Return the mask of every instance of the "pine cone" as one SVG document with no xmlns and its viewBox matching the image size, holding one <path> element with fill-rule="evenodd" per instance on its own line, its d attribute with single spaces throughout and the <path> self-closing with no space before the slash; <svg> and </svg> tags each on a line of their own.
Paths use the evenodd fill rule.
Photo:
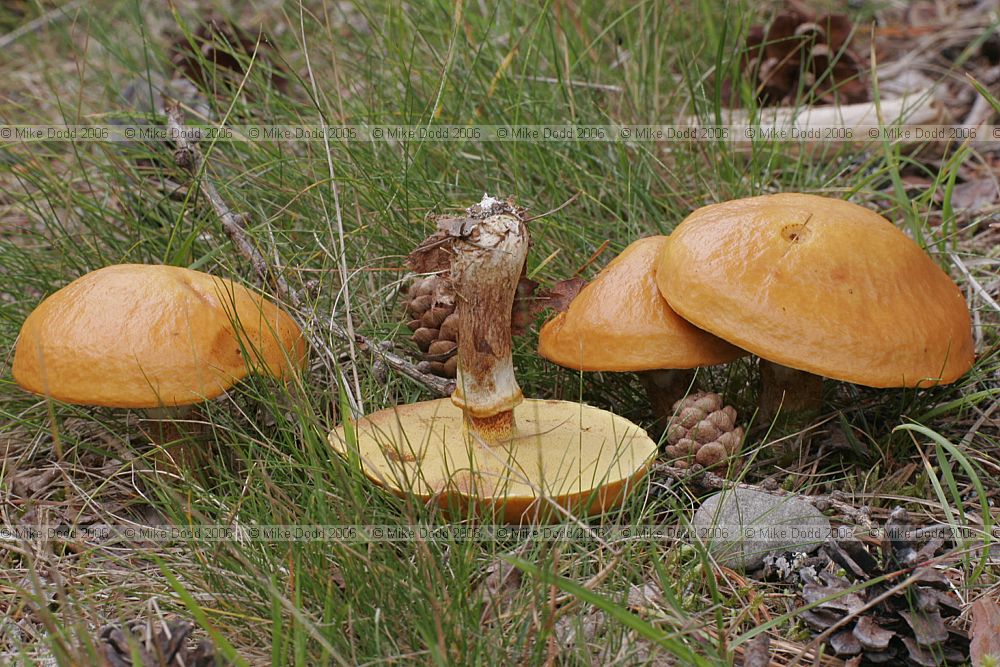
<svg viewBox="0 0 1000 667">
<path fill-rule="evenodd" d="M 449 378 L 456 378 L 457 364 L 458 318 L 456 311 L 454 288 L 449 277 L 440 274 L 415 280 L 410 286 L 404 305 L 409 321 L 407 325 L 413 333 L 411 339 L 424 354 L 424 359 L 417 367 L 421 371 Z"/>
<path fill-rule="evenodd" d="M 864 102 L 868 99 L 867 89 L 861 79 L 862 72 L 861 61 L 848 48 L 852 27 L 850 20 L 842 14 L 811 15 L 800 9 L 791 9 L 779 13 L 766 28 L 760 25 L 752 26 L 747 37 L 748 53 L 744 60 L 745 74 L 754 86 L 761 104 L 785 105 L 795 103 L 801 87 L 819 101 L 829 103 L 839 100 L 844 103 Z"/>
<path fill-rule="evenodd" d="M 673 412 L 674 416 L 667 430 L 667 446 L 665 450 L 668 456 L 674 459 L 673 465 L 680 468 L 686 468 L 694 462 L 707 467 L 715 465 L 734 454 L 743 438 L 744 428 L 735 426 L 737 414 L 733 406 L 723 406 L 723 400 L 719 394 L 707 392 L 696 392 L 674 403 Z"/>
<path fill-rule="evenodd" d="M 933 533 L 913 541 L 900 536 L 904 527 L 912 537 L 920 532 L 909 526 L 909 518 L 904 510 L 896 508 L 885 526 L 885 537 L 877 549 L 857 540 L 829 541 L 819 553 L 832 561 L 827 569 L 807 578 L 802 590 L 803 601 L 816 606 L 798 611 L 797 616 L 818 632 L 823 632 L 849 615 L 856 619 L 838 629 L 828 640 L 831 649 L 839 657 L 853 656 L 854 664 L 863 665 L 879 664 L 932 666 L 965 663 L 969 658 L 969 638 L 963 631 L 946 623 L 945 618 L 959 616 L 963 606 L 951 595 L 952 586 L 946 576 L 932 566 L 919 564 L 929 560 L 945 546 L 945 540 Z M 891 590 L 898 580 L 891 579 L 864 586 L 858 585 L 908 567 L 913 567 L 914 584 L 891 595 L 863 613 L 857 613 L 870 602 Z M 845 576 L 836 576 L 827 571 L 835 567 L 843 571 Z"/>
<path fill-rule="evenodd" d="M 170 59 L 177 72 L 207 92 L 213 93 L 221 86 L 228 85 L 234 88 L 241 84 L 248 63 L 254 61 L 254 67 L 266 72 L 274 88 L 282 92 L 287 91 L 289 79 L 284 69 L 270 53 L 273 46 L 267 36 L 255 29 L 252 34 L 219 15 L 212 14 L 190 34 L 179 34 L 174 37 L 170 50 Z"/>
<path fill-rule="evenodd" d="M 206 639 L 191 647 L 188 637 L 195 626 L 187 621 L 169 621 L 165 629 L 155 630 L 144 621 L 136 621 L 124 627 L 108 626 L 101 631 L 99 638 L 104 667 L 221 667 L 225 664 L 221 656 L 217 655 L 211 642 Z M 133 645 L 138 649 L 139 662 L 133 662 Z"/>
<path fill-rule="evenodd" d="M 423 354 L 423 359 L 416 367 L 423 372 L 454 379 L 457 373 L 458 320 L 454 288 L 450 277 L 451 243 L 467 234 L 468 224 L 474 220 L 501 213 L 510 214 L 527 222 L 526 211 L 515 204 L 510 197 L 505 202 L 485 195 L 483 201 L 468 208 L 465 216 L 438 216 L 436 231 L 425 239 L 407 256 L 407 266 L 413 272 L 432 275 L 415 279 L 410 285 L 403 303 L 408 318 L 407 325 L 413 333 L 411 339 Z M 527 277 L 525 265 L 519 280 L 511 314 L 511 333 L 516 336 L 524 333 L 538 314 L 547 309 L 564 310 L 584 284 L 578 277 L 556 283 L 551 289 L 537 290 L 539 284 Z"/>
</svg>

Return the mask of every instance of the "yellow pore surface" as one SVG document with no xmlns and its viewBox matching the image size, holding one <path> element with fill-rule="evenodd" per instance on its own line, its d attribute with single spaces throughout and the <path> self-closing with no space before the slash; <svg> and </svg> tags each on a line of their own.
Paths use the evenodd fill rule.
<svg viewBox="0 0 1000 667">
<path fill-rule="evenodd" d="M 114 265 L 86 274 L 45 299 L 27 318 L 20 333 L 13 364 L 13 376 L 24 389 L 67 402 L 105 406 L 147 408 L 186 404 L 217 396 L 252 370 L 282 377 L 304 363 L 307 349 L 299 329 L 290 316 L 271 302 L 241 286 L 208 274 L 177 267 L 150 265 Z"/>
<path fill-rule="evenodd" d="M 691 322 L 758 356 L 790 367 L 841 380 L 875 387 L 926 386 L 954 381 L 970 368 L 974 359 L 970 314 L 959 289 L 919 246 L 882 216 L 850 202 L 803 194 L 779 194 L 725 202 L 697 209 L 674 230 L 658 262 L 656 282 L 673 309 Z"/>
<path fill-rule="evenodd" d="M 562 366 L 585 371 L 637 371 L 659 369 L 678 369 L 725 363 L 741 356 L 744 352 L 686 321 L 673 311 L 658 290 L 654 274 L 656 262 L 668 237 L 655 236 L 641 239 L 631 244 L 582 289 L 566 311 L 557 315 L 543 326 L 539 338 L 539 355 Z"/>
<path fill-rule="evenodd" d="M 655 455 L 656 445 L 639 426 L 612 413 L 581 404 L 562 401 L 525 400 L 514 409 L 516 429 L 512 439 L 489 447 L 465 427 L 463 412 L 447 398 L 387 408 L 349 424 L 357 439 L 356 451 L 343 424 L 329 435 L 332 448 L 350 460 L 357 455 L 367 477 L 398 495 L 412 494 L 425 502 L 434 501 L 455 518 L 463 518 L 470 512 L 508 523 L 560 520 L 562 516 L 544 497 L 577 515 L 597 514 L 617 506 L 645 474 Z"/>
</svg>

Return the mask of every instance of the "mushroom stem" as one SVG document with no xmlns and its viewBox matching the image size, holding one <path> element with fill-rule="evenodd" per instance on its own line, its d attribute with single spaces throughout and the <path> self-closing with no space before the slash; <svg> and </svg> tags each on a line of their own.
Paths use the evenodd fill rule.
<svg viewBox="0 0 1000 667">
<path fill-rule="evenodd" d="M 759 402 L 759 416 L 763 423 L 771 423 L 777 416 L 783 424 L 803 424 L 813 418 L 820 412 L 822 404 L 822 377 L 811 373 L 794 369 L 760 358 L 759 366 L 762 380 L 762 386 Z"/>
<path fill-rule="evenodd" d="M 495 200 L 483 200 L 481 216 L 453 245 L 451 272 L 456 293 L 459 324 L 458 366 L 455 390 L 450 400 L 465 412 L 467 425 L 491 446 L 510 440 L 514 429 L 513 408 L 524 399 L 515 377 L 511 353 L 511 311 L 518 281 L 527 254 L 528 236 L 523 222 Z M 491 209 L 499 211 L 491 215 Z"/>
<path fill-rule="evenodd" d="M 653 413 L 657 420 L 657 429 L 665 429 L 673 413 L 673 406 L 675 402 L 683 398 L 693 386 L 695 375 L 695 369 L 662 369 L 638 372 L 637 374 L 646 391 L 648 399 L 653 409 Z"/>
<path fill-rule="evenodd" d="M 181 420 L 192 420 L 197 416 L 195 405 L 182 405 L 140 409 L 140 411 L 149 425 L 141 430 L 157 448 L 151 455 L 152 462 L 156 468 L 173 474 L 181 475 L 183 470 L 197 471 L 203 462 L 199 452 L 199 443 L 190 441 L 193 437 L 197 441 L 203 434 L 203 428 L 199 425 L 190 423 L 181 425 Z"/>
</svg>

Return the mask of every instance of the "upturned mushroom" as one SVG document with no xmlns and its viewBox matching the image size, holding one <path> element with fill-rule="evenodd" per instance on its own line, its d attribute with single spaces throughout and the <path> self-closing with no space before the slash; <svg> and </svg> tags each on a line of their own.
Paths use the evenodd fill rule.
<svg viewBox="0 0 1000 667">
<path fill-rule="evenodd" d="M 524 399 L 515 377 L 511 353 L 511 307 L 528 246 L 528 233 L 518 208 L 486 196 L 480 204 L 470 208 L 462 224 L 451 222 L 451 272 L 456 293 L 459 324 L 456 389 L 451 398 L 389 408 L 339 426 L 329 435 L 332 448 L 350 460 L 356 457 L 368 478 L 394 492 L 437 503 L 448 515 L 463 516 L 470 512 L 513 523 L 559 519 L 562 511 L 588 515 L 616 507 L 645 474 L 655 454 L 656 445 L 639 426 L 607 411 L 573 402 Z"/>
<path fill-rule="evenodd" d="M 225 279 L 181 267 L 127 264 L 110 266 L 85 274 L 43 300 L 24 322 L 16 346 L 12 368 L 15 381 L 26 391 L 70 403 L 121 408 L 141 408 L 152 416 L 177 416 L 176 408 L 198 403 L 218 396 L 252 371 L 285 379 L 304 366 L 307 347 L 300 330 L 289 315 L 263 297 Z"/>
<path fill-rule="evenodd" d="M 587 284 L 572 301 L 566 311 L 558 314 L 543 325 L 539 337 L 538 351 L 541 356 L 564 367 L 586 371 L 637 372 L 659 421 L 664 427 L 673 413 L 673 405 L 687 393 L 694 383 L 694 368 L 726 363 L 742 356 L 745 352 L 693 325 L 675 313 L 660 294 L 654 275 L 657 260 L 667 241 L 666 236 L 653 236 L 637 240 L 629 245 Z"/>
<path fill-rule="evenodd" d="M 822 397 L 822 376 L 872 387 L 926 387 L 954 382 L 970 368 L 974 359 L 970 312 L 960 290 L 918 245 L 882 216 L 852 203 L 813 195 L 788 193 L 729 201 L 697 209 L 673 231 L 658 261 L 656 278 L 659 289 L 674 310 L 691 323 L 759 357 L 763 384 L 760 402 L 762 419 L 771 420 L 779 412 L 796 421 L 819 411 Z"/>
</svg>

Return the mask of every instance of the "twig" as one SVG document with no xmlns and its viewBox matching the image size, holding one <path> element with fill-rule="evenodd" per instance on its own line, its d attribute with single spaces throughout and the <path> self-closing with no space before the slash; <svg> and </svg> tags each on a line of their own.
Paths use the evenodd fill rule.
<svg viewBox="0 0 1000 667">
<path fill-rule="evenodd" d="M 840 499 L 837 494 L 825 495 L 808 495 L 798 494 L 777 489 L 772 490 L 756 485 L 732 481 L 710 471 L 696 472 L 663 464 L 656 464 L 651 471 L 653 475 L 659 474 L 680 481 L 692 482 L 706 489 L 716 490 L 743 489 L 765 493 L 779 497 L 787 497 L 800 499 L 811 504 L 821 511 L 831 508 L 841 515 L 857 523 L 866 524 L 870 521 L 869 511 L 867 507 L 858 508 Z"/>
<path fill-rule="evenodd" d="M 19 39 L 24 36 L 42 28 L 44 26 L 54 22 L 68 17 L 69 13 L 73 11 L 83 4 L 83 0 L 73 0 L 60 7 L 57 7 L 34 19 L 12 31 L 0 37 L 0 50 L 6 49 Z"/>
<path fill-rule="evenodd" d="M 954 253 L 947 253 L 950 259 L 968 281 L 973 290 L 988 305 L 996 311 L 1000 312 L 1000 305 L 989 293 L 972 275 L 959 256 Z"/>
<path fill-rule="evenodd" d="M 261 282 L 266 285 L 271 284 L 280 297 L 298 311 L 302 311 L 305 304 L 301 295 L 279 272 L 271 267 L 262 252 L 250 242 L 246 232 L 247 215 L 233 212 L 219 194 L 212 179 L 204 171 L 204 157 L 196 145 L 189 140 L 184 130 L 183 113 L 177 103 L 171 102 L 167 107 L 167 118 L 170 137 L 176 144 L 175 160 L 180 167 L 197 179 L 201 189 L 218 217 L 225 233 L 232 241 L 241 257 L 250 263 Z M 352 334 L 331 319 L 328 324 L 334 336 L 348 343 L 352 342 L 362 351 L 381 361 L 387 366 L 418 383 L 439 396 L 449 396 L 454 388 L 454 382 L 419 371 L 413 363 L 383 348 L 377 343 L 360 334 Z M 317 335 L 308 327 L 303 327 L 311 345 L 330 359 L 337 360 L 339 355 L 330 348 L 321 336 Z"/>
<path fill-rule="evenodd" d="M 329 132 L 323 132 L 323 139 L 329 175 L 329 182 L 334 205 L 339 252 L 337 260 L 341 275 L 341 286 L 344 302 L 344 310 L 349 351 L 352 362 L 352 372 L 358 403 L 363 406 L 361 389 L 357 365 L 354 321 L 351 306 L 350 282 L 347 267 L 345 237 L 339 193 L 330 143 Z M 314 98 L 321 99 L 311 65 L 310 51 L 306 46 L 305 13 L 300 3 L 299 10 L 300 25 L 305 63 Z M 321 111 L 320 120 L 326 123 Z"/>
</svg>

